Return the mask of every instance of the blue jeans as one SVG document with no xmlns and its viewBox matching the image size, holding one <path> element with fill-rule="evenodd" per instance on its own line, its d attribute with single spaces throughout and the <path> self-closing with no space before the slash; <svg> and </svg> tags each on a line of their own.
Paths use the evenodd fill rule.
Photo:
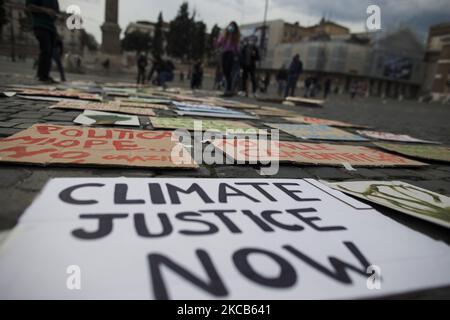
<svg viewBox="0 0 450 320">
<path fill-rule="evenodd" d="M 173 72 L 165 71 L 164 71 L 159 74 L 158 82 L 159 80 L 159 85 L 160 85 L 165 88 L 166 86 L 166 82 L 169 82 L 173 80 L 174 76 Z"/>
</svg>

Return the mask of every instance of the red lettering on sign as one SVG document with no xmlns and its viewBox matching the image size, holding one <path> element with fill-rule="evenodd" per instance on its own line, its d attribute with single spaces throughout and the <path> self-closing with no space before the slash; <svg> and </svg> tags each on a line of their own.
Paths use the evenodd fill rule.
<svg viewBox="0 0 450 320">
<path fill-rule="evenodd" d="M 108 141 L 102 140 L 87 140 L 84 145 L 84 148 L 89 149 L 91 149 L 93 146 L 104 145 L 108 143 Z"/>
<path fill-rule="evenodd" d="M 43 134 L 50 134 L 51 132 L 58 131 L 62 128 L 57 126 L 41 125 L 39 125 L 35 127 L 37 128 L 38 133 Z"/>
<path fill-rule="evenodd" d="M 95 129 L 89 129 L 88 132 L 88 138 L 99 139 L 112 139 L 112 130 L 104 130 L 104 134 L 100 134 L 100 131 Z"/>
<path fill-rule="evenodd" d="M 26 157 L 30 157 L 41 154 L 46 153 L 57 151 L 57 149 L 42 149 L 35 151 L 27 151 L 27 147 L 23 146 L 15 146 L 17 147 L 13 147 L 0 150 L 0 153 L 6 153 L 13 152 L 14 154 L 7 156 L 9 157 L 18 159 Z"/>
<path fill-rule="evenodd" d="M 74 147 L 80 145 L 80 142 L 76 140 L 63 140 L 58 142 L 54 144 L 53 145 L 53 146 L 58 147 L 65 148 L 69 148 Z"/>
<path fill-rule="evenodd" d="M 81 137 L 83 135 L 83 131 L 82 130 L 74 129 L 66 129 L 61 132 L 62 135 L 69 137 Z"/>
<path fill-rule="evenodd" d="M 138 150 L 142 150 L 145 148 L 140 148 L 137 144 L 132 141 L 114 141 L 113 144 L 116 150 L 119 151 L 129 151 L 134 150 L 132 151 Z"/>
</svg>

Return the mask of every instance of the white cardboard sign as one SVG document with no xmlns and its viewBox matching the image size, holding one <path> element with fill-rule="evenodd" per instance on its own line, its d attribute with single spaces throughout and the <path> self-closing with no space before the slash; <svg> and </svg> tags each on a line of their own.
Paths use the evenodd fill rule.
<svg viewBox="0 0 450 320">
<path fill-rule="evenodd" d="M 39 299 L 310 299 L 373 297 L 450 284 L 450 250 L 448 246 L 398 224 L 366 205 L 314 180 L 258 179 L 173 179 L 130 178 L 72 178 L 51 180 L 26 212 L 0 251 L 0 299 L 26 298 Z"/>
</svg>

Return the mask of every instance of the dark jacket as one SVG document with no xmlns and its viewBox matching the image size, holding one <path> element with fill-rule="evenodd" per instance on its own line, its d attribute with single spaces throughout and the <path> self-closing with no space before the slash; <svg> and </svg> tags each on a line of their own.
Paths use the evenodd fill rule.
<svg viewBox="0 0 450 320">
<path fill-rule="evenodd" d="M 291 63 L 288 72 L 289 76 L 291 76 L 298 77 L 303 71 L 303 63 L 298 59 L 294 58 Z"/>
<path fill-rule="evenodd" d="M 256 62 L 260 60 L 260 55 L 259 50 L 255 45 L 249 44 L 247 44 L 242 47 L 240 54 L 240 58 L 241 66 L 245 68 L 256 68 Z"/>
<path fill-rule="evenodd" d="M 32 22 L 33 28 L 43 28 L 55 33 L 56 33 L 56 29 L 55 22 L 56 18 L 46 14 L 37 12 L 32 12 Z M 59 13 L 59 5 L 58 0 L 26 0 L 26 6 L 33 5 L 46 8 L 51 9 L 57 13 Z"/>
</svg>

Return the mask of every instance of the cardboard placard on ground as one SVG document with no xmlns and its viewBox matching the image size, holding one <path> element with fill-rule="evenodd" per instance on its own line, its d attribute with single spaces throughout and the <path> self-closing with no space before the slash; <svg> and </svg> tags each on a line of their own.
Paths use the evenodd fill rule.
<svg viewBox="0 0 450 320">
<path fill-rule="evenodd" d="M 53 90 L 54 91 L 38 90 L 31 90 L 27 89 L 19 92 L 20 95 L 29 96 L 44 96 L 53 97 L 68 98 L 84 100 L 95 101 L 102 101 L 103 99 L 100 95 L 80 92 L 67 90 L 63 91 Z"/>
<path fill-rule="evenodd" d="M 322 106 L 325 102 L 325 100 L 316 99 L 297 97 L 287 97 L 285 100 L 292 103 L 297 104 L 313 105 Z"/>
<path fill-rule="evenodd" d="M 324 119 L 317 118 L 304 116 L 297 116 L 295 117 L 285 117 L 284 119 L 291 122 L 296 123 L 307 124 L 324 125 L 336 127 L 361 128 L 365 126 L 354 125 L 354 124 L 339 121 Z"/>
<path fill-rule="evenodd" d="M 118 102 L 97 103 L 93 102 L 89 103 L 83 103 L 76 101 L 62 101 L 57 104 L 49 107 L 50 108 L 66 109 L 81 110 L 92 110 L 108 112 L 123 113 L 128 114 L 150 116 L 156 116 L 154 110 L 146 108 L 124 107 Z"/>
<path fill-rule="evenodd" d="M 224 113 L 208 112 L 184 111 L 181 111 L 177 110 L 175 111 L 178 115 L 182 116 L 201 117 L 219 118 L 230 119 L 257 119 L 255 116 L 242 113 L 228 113 L 222 114 Z"/>
<path fill-rule="evenodd" d="M 395 134 L 391 133 L 375 131 L 367 130 L 358 130 L 357 133 L 363 136 L 370 138 L 379 140 L 394 141 L 400 142 L 417 143 L 434 144 L 438 144 L 435 142 L 414 138 L 408 135 Z"/>
<path fill-rule="evenodd" d="M 227 108 L 218 106 L 203 104 L 182 103 L 178 102 L 173 102 L 177 110 L 189 112 L 202 112 L 226 114 L 237 114 L 235 115 L 244 114 L 241 112 L 236 110 L 232 110 Z"/>
<path fill-rule="evenodd" d="M 328 126 L 322 125 L 291 124 L 271 123 L 265 123 L 265 125 L 278 129 L 287 133 L 293 136 L 307 140 L 323 140 L 346 141 L 368 141 L 368 139 L 359 136 L 339 129 Z"/>
<path fill-rule="evenodd" d="M 396 222 L 366 205 L 314 180 L 219 179 L 86 178 L 52 179 L 23 216 L 4 244 L 0 253 L 0 288 L 0 299 L 231 299 L 255 299 L 266 300 L 289 299 L 334 299 L 378 297 L 450 285 L 450 249 L 445 243 L 434 240 Z"/>
<path fill-rule="evenodd" d="M 147 97 L 131 97 L 127 98 L 116 98 L 116 100 L 128 103 L 133 103 L 145 105 L 157 105 L 161 107 L 164 107 L 164 105 L 168 105 L 172 103 L 171 100 L 167 99 L 163 99 L 156 97 L 149 98 Z"/>
<path fill-rule="evenodd" d="M 120 103 L 120 106 L 123 107 L 143 108 L 157 109 L 160 110 L 169 110 L 169 109 L 166 105 L 158 104 L 147 103 L 139 102 L 128 101 L 128 99 L 126 99 L 116 98 L 116 102 Z"/>
<path fill-rule="evenodd" d="M 270 116 L 285 117 L 298 116 L 299 114 L 293 111 L 269 107 L 263 107 L 259 109 L 250 109 L 246 110 L 247 112 L 260 116 Z"/>
<path fill-rule="evenodd" d="M 257 162 L 276 161 L 300 164 L 329 165 L 341 165 L 347 163 L 353 166 L 364 166 L 368 167 L 375 166 L 383 167 L 396 166 L 426 166 L 426 164 L 395 155 L 380 151 L 376 149 L 360 146 L 337 145 L 294 142 L 281 141 L 281 142 L 272 141 L 264 142 L 254 139 L 216 139 L 211 143 L 217 148 L 231 158 L 237 161 L 248 162 L 248 161 Z"/>
<path fill-rule="evenodd" d="M 410 184 L 399 181 L 352 181 L 350 182 L 327 183 L 332 188 L 377 204 L 382 205 L 401 212 L 445 227 L 450 228 L 450 198 Z"/>
<path fill-rule="evenodd" d="M 0 140 L 0 162 L 18 163 L 44 165 L 58 164 L 139 167 L 162 167 L 193 168 L 198 167 L 196 163 L 177 140 L 172 138 L 172 132 L 164 131 L 149 131 L 127 130 L 111 128 L 89 128 L 74 126 L 64 126 L 41 124 L 37 124 L 12 136 Z"/>
<path fill-rule="evenodd" d="M 408 156 L 420 159 L 429 160 L 439 161 L 450 162 L 450 147 L 442 146 L 435 146 L 415 144 L 402 144 L 380 143 L 375 143 L 375 145 L 381 148 Z"/>
<path fill-rule="evenodd" d="M 139 118 L 134 115 L 130 115 L 104 112 L 92 110 L 86 110 L 74 120 L 74 123 L 85 125 L 111 125 L 134 126 L 140 126 Z"/>
<path fill-rule="evenodd" d="M 252 126 L 246 123 L 238 121 L 216 120 L 201 120 L 193 118 L 189 118 L 163 117 L 149 117 L 153 127 L 159 129 L 186 129 L 191 131 L 195 129 L 195 123 L 196 121 L 203 131 L 209 130 L 213 130 L 222 132 L 226 132 L 228 130 L 251 129 L 257 129 Z"/>
</svg>

